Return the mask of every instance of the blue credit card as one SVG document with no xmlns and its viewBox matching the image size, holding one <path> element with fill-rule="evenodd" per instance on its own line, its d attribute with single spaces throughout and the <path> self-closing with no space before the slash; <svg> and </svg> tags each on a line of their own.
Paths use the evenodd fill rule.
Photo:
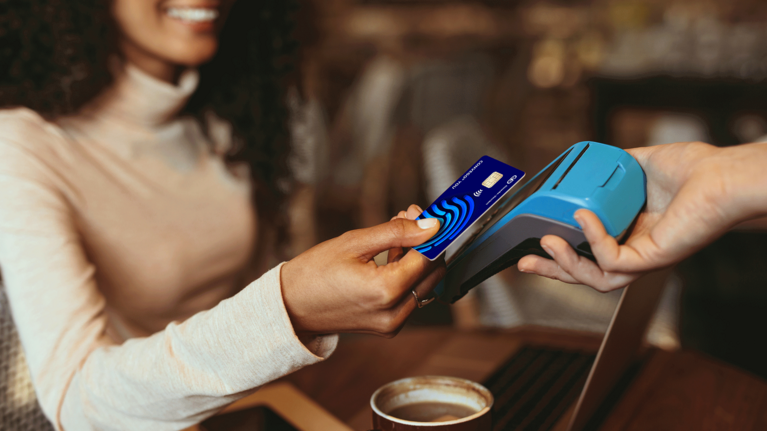
<svg viewBox="0 0 767 431">
<path fill-rule="evenodd" d="M 465 232 L 524 177 L 525 173 L 520 170 L 487 156 L 483 156 L 416 219 L 435 218 L 440 220 L 441 226 L 439 231 L 428 242 L 413 248 L 431 260 L 436 260 L 454 242 Z"/>
</svg>

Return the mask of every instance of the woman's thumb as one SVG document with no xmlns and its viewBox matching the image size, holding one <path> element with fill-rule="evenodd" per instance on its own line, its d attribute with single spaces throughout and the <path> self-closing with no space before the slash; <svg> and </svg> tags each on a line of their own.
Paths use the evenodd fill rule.
<svg viewBox="0 0 767 431">
<path fill-rule="evenodd" d="M 371 259 L 378 254 L 386 250 L 397 247 L 413 247 L 422 244 L 438 232 L 440 224 L 439 220 L 434 218 L 428 218 L 419 220 L 397 219 L 369 228 L 360 230 L 355 232 L 357 251 L 361 254 Z"/>
</svg>

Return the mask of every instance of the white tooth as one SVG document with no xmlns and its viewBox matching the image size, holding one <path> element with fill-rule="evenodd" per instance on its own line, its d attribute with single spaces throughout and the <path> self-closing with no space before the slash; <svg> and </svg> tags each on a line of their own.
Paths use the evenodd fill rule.
<svg viewBox="0 0 767 431">
<path fill-rule="evenodd" d="M 176 18 L 187 21 L 199 22 L 215 20 L 218 16 L 218 11 L 214 9 L 200 8 L 168 8 L 166 12 L 169 17 Z"/>
</svg>

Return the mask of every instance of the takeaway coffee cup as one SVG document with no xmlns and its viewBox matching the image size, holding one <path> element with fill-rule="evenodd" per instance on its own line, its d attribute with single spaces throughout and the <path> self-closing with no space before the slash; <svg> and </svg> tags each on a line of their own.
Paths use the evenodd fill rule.
<svg viewBox="0 0 767 431">
<path fill-rule="evenodd" d="M 493 397 L 489 390 L 477 383 L 468 380 L 451 377 L 435 376 L 421 376 L 394 381 L 378 389 L 371 397 L 371 405 L 373 412 L 373 429 L 383 431 L 490 431 L 492 426 L 491 410 L 493 403 Z"/>
</svg>

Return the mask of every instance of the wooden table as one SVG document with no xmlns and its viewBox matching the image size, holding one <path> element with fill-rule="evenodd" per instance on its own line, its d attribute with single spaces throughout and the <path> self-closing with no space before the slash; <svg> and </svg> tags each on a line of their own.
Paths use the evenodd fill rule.
<svg viewBox="0 0 767 431">
<path fill-rule="evenodd" d="M 368 430 L 370 423 L 369 398 L 375 389 L 388 382 L 408 376 L 431 374 L 451 375 L 481 382 L 497 367 L 524 345 L 533 345 L 590 352 L 597 352 L 602 335 L 529 327 L 505 331 L 459 332 L 451 328 L 408 329 L 391 340 L 370 336 L 345 336 L 331 359 L 283 378 L 299 388 L 324 408 L 355 430 Z M 720 362 L 694 352 L 669 352 L 649 349 L 638 373 L 601 425 L 599 430 L 767 430 L 767 382 Z M 566 414 L 554 429 L 564 431 Z"/>
</svg>

